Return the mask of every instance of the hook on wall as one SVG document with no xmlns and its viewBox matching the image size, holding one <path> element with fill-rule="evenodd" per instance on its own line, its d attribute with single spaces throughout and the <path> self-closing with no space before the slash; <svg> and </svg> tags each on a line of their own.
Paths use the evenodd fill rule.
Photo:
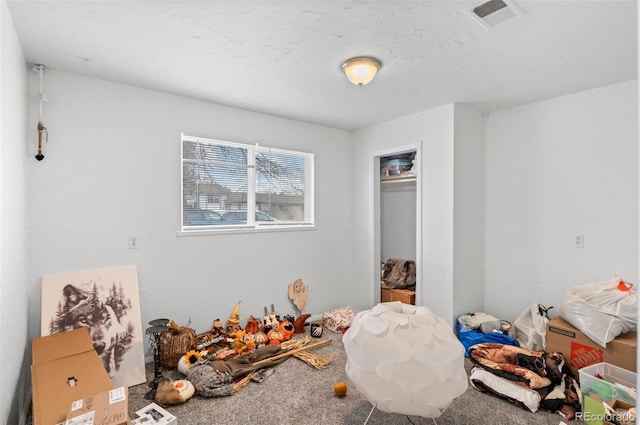
<svg viewBox="0 0 640 425">
<path fill-rule="evenodd" d="M 40 89 L 37 97 L 39 100 L 39 120 L 37 125 L 38 137 L 38 151 L 35 157 L 39 162 L 44 158 L 42 151 L 42 138 L 44 133 L 45 138 L 45 142 L 48 142 L 48 132 L 47 128 L 43 125 L 42 121 L 43 109 L 43 103 L 47 101 L 47 99 L 43 92 L 43 75 L 46 68 L 45 65 L 39 64 L 35 64 L 32 69 L 34 73 L 35 72 L 39 73 L 40 81 Z"/>
</svg>

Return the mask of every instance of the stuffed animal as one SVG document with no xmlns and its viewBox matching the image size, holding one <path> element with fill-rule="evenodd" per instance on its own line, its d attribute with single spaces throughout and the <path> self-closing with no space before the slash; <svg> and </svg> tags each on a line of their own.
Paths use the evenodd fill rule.
<svg viewBox="0 0 640 425">
<path fill-rule="evenodd" d="M 155 402 L 164 407 L 171 405 L 180 404 L 184 403 L 195 394 L 195 388 L 191 382 L 187 380 L 175 380 L 177 381 L 166 380 L 158 385 L 155 397 Z"/>
</svg>

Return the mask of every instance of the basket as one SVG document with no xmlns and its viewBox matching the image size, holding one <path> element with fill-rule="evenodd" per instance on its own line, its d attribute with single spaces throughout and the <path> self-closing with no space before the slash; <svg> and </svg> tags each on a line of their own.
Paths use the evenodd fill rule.
<svg viewBox="0 0 640 425">
<path fill-rule="evenodd" d="M 160 336 L 160 345 L 159 349 L 160 353 L 160 366 L 167 368 L 176 368 L 179 360 L 184 354 L 195 346 L 196 340 L 196 336 L 195 331 L 191 328 L 184 326 L 162 332 Z"/>
</svg>

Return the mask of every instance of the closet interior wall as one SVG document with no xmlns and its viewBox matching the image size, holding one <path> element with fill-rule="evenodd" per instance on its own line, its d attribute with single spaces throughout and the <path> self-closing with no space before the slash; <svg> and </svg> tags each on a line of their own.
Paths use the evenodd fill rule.
<svg viewBox="0 0 640 425">
<path fill-rule="evenodd" d="M 380 204 L 380 256 L 382 263 L 391 258 L 416 261 L 417 227 L 417 192 L 416 174 L 417 167 L 412 167 L 409 173 L 400 175 L 385 175 L 384 166 L 388 157 L 381 157 Z M 415 292 L 391 294 L 387 291 L 381 291 L 381 301 L 393 301 L 397 300 L 408 301 L 413 304 L 415 303 Z"/>
</svg>

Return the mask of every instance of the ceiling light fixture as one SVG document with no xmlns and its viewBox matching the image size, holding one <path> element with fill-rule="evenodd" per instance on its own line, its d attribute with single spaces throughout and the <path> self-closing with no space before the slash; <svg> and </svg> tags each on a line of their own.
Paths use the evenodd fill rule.
<svg viewBox="0 0 640 425">
<path fill-rule="evenodd" d="M 356 57 L 348 60 L 342 65 L 341 69 L 349 80 L 352 83 L 359 86 L 363 86 L 371 82 L 381 67 L 381 63 L 376 59 L 369 57 Z"/>
</svg>

